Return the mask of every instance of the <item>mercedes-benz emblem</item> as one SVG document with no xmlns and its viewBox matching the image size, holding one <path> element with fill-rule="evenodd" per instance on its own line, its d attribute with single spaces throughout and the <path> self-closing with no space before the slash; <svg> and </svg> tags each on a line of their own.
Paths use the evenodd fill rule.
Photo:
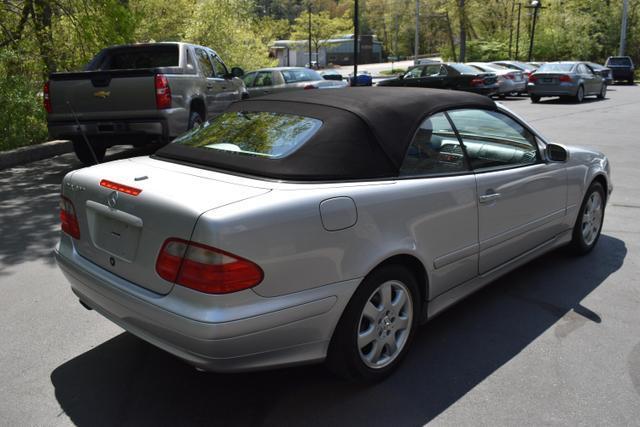
<svg viewBox="0 0 640 427">
<path fill-rule="evenodd" d="M 110 193 L 107 199 L 107 203 L 109 207 L 114 208 L 116 207 L 118 198 L 118 193 L 115 191 L 114 191 Z"/>
</svg>

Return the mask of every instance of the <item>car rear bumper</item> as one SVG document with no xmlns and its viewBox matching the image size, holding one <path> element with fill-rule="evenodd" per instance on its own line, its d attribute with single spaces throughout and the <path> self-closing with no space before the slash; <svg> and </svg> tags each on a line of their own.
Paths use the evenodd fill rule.
<svg viewBox="0 0 640 427">
<path fill-rule="evenodd" d="M 72 290 L 82 302 L 131 333 L 199 368 L 212 371 L 229 372 L 286 366 L 323 360 L 334 329 L 348 301 L 360 282 L 360 278 L 273 298 L 261 297 L 251 290 L 228 295 L 206 295 L 176 285 L 168 295 L 156 294 L 123 279 L 81 257 L 74 249 L 70 238 L 64 234 L 55 252 L 57 263 L 71 284 Z"/>
<path fill-rule="evenodd" d="M 574 96 L 577 94 L 578 86 L 570 84 L 564 85 L 538 85 L 529 83 L 527 87 L 529 95 L 535 95 L 543 97 L 564 96 Z"/>
<path fill-rule="evenodd" d="M 507 94 L 516 92 L 517 93 L 521 93 L 526 91 L 526 80 L 519 81 L 521 82 L 516 82 L 512 80 L 503 80 L 499 85 L 499 94 Z"/>
</svg>

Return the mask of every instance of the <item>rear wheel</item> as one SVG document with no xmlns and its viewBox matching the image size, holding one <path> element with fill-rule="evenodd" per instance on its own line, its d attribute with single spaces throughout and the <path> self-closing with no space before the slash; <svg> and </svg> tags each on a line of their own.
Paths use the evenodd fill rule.
<svg viewBox="0 0 640 427">
<path fill-rule="evenodd" d="M 375 270 L 367 276 L 348 304 L 334 333 L 327 356 L 327 366 L 336 374 L 344 378 L 372 382 L 384 379 L 396 368 L 406 353 L 413 338 L 419 316 L 419 293 L 416 279 L 407 269 L 398 265 L 388 265 Z"/>
<path fill-rule="evenodd" d="M 628 84 L 630 85 L 634 85 L 634 80 L 635 79 L 631 78 L 629 79 L 628 80 Z"/>
<path fill-rule="evenodd" d="M 579 86 L 579 87 L 575 96 L 574 99 L 577 103 L 582 103 L 584 99 L 584 90 L 583 86 Z"/>
<path fill-rule="evenodd" d="M 600 99 L 605 99 L 607 90 L 607 85 L 605 84 L 603 84 L 600 93 L 596 96 Z"/>
<path fill-rule="evenodd" d="M 573 237 L 571 243 L 572 249 L 579 254 L 585 254 L 591 251 L 600 237 L 602 225 L 604 217 L 605 201 L 605 190 L 599 182 L 593 182 L 589 188 L 582 203 L 573 231 Z"/>
<path fill-rule="evenodd" d="M 190 113 L 188 127 L 189 130 L 199 126 L 203 123 L 203 119 L 200 113 L 196 112 L 197 111 L 193 111 Z"/>
<path fill-rule="evenodd" d="M 540 96 L 531 94 L 530 97 L 532 103 L 537 103 L 539 102 L 541 98 Z"/>
<path fill-rule="evenodd" d="M 76 138 L 72 140 L 74 150 L 78 159 L 85 165 L 93 165 L 103 161 L 106 153 L 106 145 L 99 141 L 86 140 L 83 138 Z"/>
</svg>

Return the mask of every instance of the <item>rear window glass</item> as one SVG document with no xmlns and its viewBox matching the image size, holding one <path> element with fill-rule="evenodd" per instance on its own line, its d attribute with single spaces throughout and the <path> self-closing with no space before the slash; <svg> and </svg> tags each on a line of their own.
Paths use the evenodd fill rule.
<svg viewBox="0 0 640 427">
<path fill-rule="evenodd" d="M 285 157 L 301 146 L 318 131 L 322 124 L 321 120 L 297 115 L 268 112 L 227 112 L 174 140 L 174 144 L 213 150 L 219 150 L 240 155 L 248 155 L 276 159 Z"/>
<path fill-rule="evenodd" d="M 301 68 L 302 69 L 294 69 L 282 70 L 282 74 L 284 79 L 286 83 L 292 83 L 306 81 L 314 81 L 323 80 L 322 76 L 315 71 Z"/>
<path fill-rule="evenodd" d="M 618 58 L 611 58 L 608 60 L 608 64 L 611 65 L 619 65 L 630 66 L 631 62 L 630 58 L 626 57 L 622 57 Z"/>
<path fill-rule="evenodd" d="M 570 72 L 573 68 L 575 64 L 557 64 L 550 63 L 542 65 L 540 68 L 538 68 L 537 72 Z"/>
<path fill-rule="evenodd" d="M 462 74 L 478 74 L 478 70 L 470 66 L 464 64 L 460 64 L 456 63 L 457 64 L 450 64 L 450 67 Z"/>
<path fill-rule="evenodd" d="M 168 67 L 175 67 L 179 66 L 179 50 L 177 45 L 161 45 L 157 46 L 145 46 L 108 50 L 97 65 L 95 69 L 102 70 L 143 69 L 147 68 Z"/>
</svg>

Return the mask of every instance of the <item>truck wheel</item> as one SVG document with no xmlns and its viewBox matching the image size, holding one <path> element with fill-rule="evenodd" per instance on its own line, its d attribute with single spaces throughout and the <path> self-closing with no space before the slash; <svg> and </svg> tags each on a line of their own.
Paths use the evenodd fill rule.
<svg viewBox="0 0 640 427">
<path fill-rule="evenodd" d="M 91 147 L 91 149 L 84 138 L 73 139 L 73 147 L 77 157 L 83 164 L 88 166 L 96 164 L 96 159 L 98 163 L 103 162 L 106 152 L 106 145 L 100 142 L 88 140 Z"/>
<path fill-rule="evenodd" d="M 347 305 L 337 326 L 329 348 L 326 361 L 327 367 L 337 375 L 346 379 L 374 382 L 384 379 L 398 366 L 408 349 L 418 325 L 420 302 L 420 295 L 415 277 L 405 268 L 399 265 L 387 265 L 373 271 L 363 281 Z"/>
<path fill-rule="evenodd" d="M 200 126 L 203 122 L 202 116 L 198 112 L 194 111 L 193 110 L 190 114 L 189 120 L 188 127 L 189 130 Z"/>
<path fill-rule="evenodd" d="M 540 100 L 541 99 L 540 96 L 531 94 L 530 97 L 532 103 L 538 103 Z"/>
<path fill-rule="evenodd" d="M 634 78 L 630 78 L 629 80 L 628 78 L 628 84 L 630 85 L 634 85 Z"/>
</svg>

